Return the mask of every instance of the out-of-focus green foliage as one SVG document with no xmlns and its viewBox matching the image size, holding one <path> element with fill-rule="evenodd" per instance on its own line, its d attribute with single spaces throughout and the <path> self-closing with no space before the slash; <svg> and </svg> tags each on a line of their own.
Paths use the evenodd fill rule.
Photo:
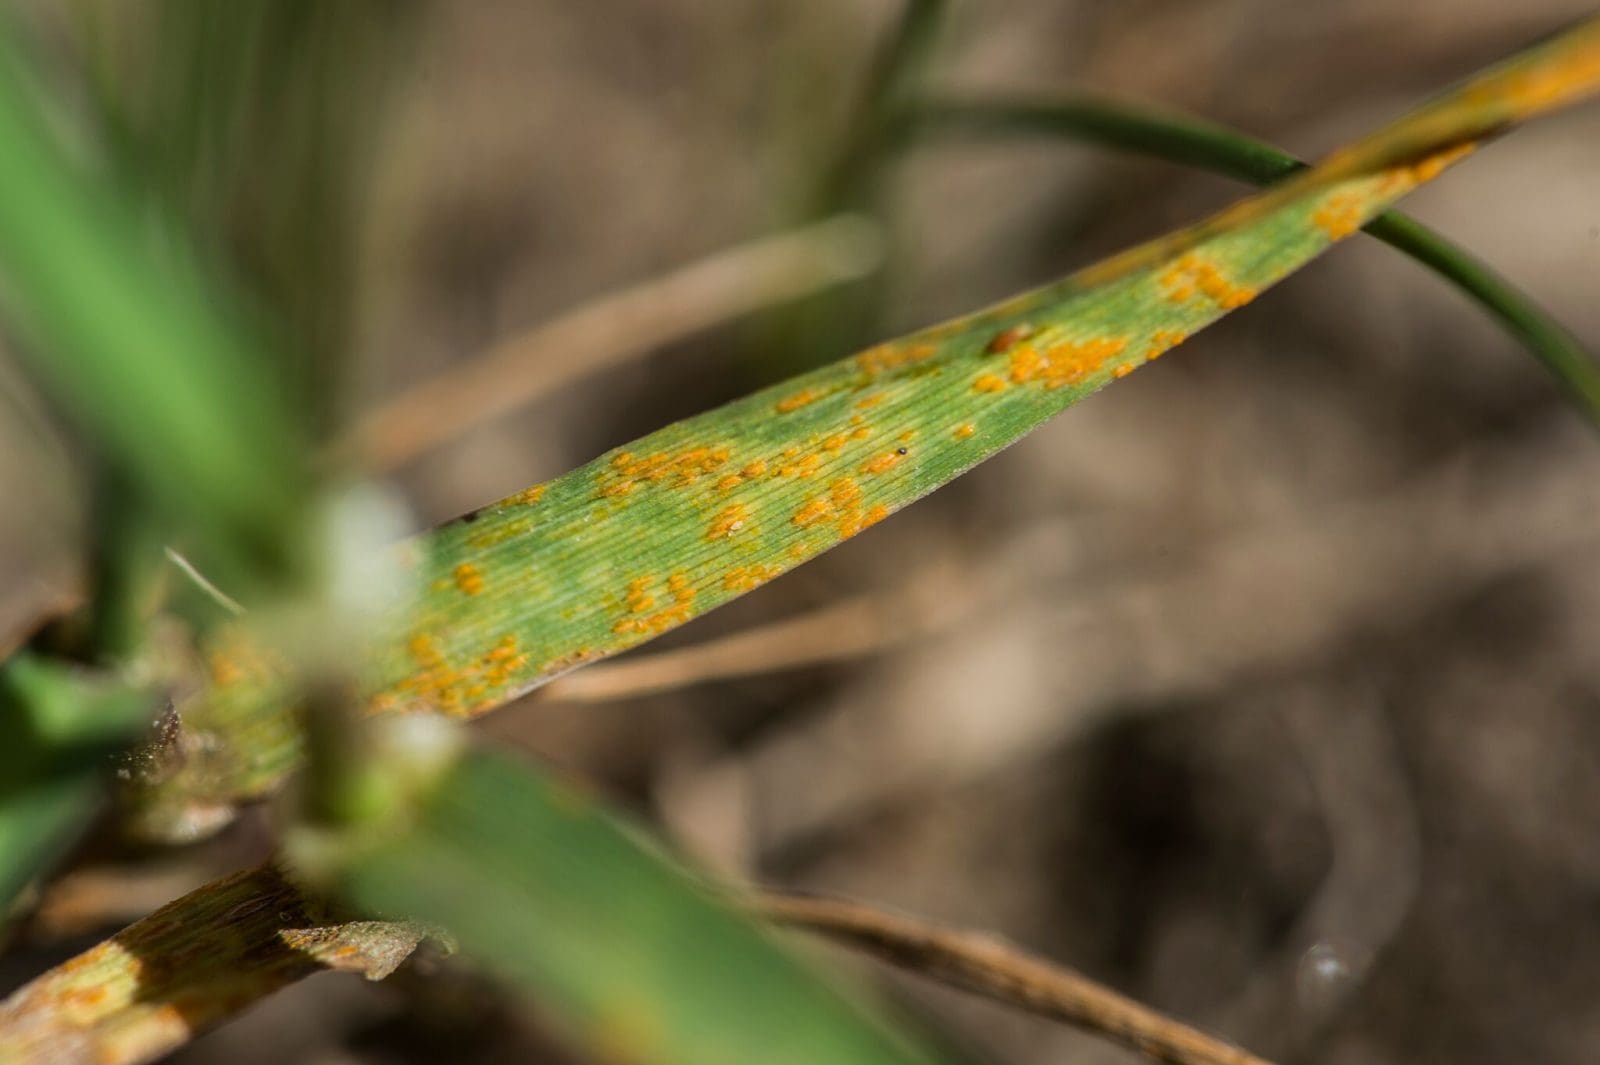
<svg viewBox="0 0 1600 1065">
<path fill-rule="evenodd" d="M 109 186 L 68 155 L 56 130 L 48 127 L 9 35 L 9 20 L 0 23 L 0 204 L 0 296 L 10 325 L 22 337 L 27 360 L 95 448 L 184 530 L 215 552 L 218 563 L 238 573 L 286 574 L 297 540 L 295 529 L 308 502 L 308 463 L 303 434 L 240 318 L 189 255 L 169 242 Z"/>
<path fill-rule="evenodd" d="M 372 913 L 404 915 L 448 929 L 468 955 L 528 989 L 574 1038 L 602 1059 L 649 1063 L 847 1065 L 932 1060 L 923 1052 L 878 1026 L 697 884 L 644 838 L 606 814 L 586 792 L 502 755 L 471 750 L 419 775 L 417 790 L 397 803 L 396 825 L 357 822 L 345 838 L 290 840 L 290 857 L 309 853 L 339 892 Z"/>
<path fill-rule="evenodd" d="M 135 689 L 23 651 L 0 665 L 0 723 L 6 739 L 0 745 L 0 923 L 17 895 L 41 866 L 71 842 L 71 833 L 101 801 L 100 782 L 113 756 L 149 725 L 154 701 Z"/>
<path fill-rule="evenodd" d="M 95 91 L 95 112 L 125 182 L 156 215 L 184 221 L 213 269 L 229 274 L 270 320 L 276 337 L 271 359 L 301 422 L 321 442 L 336 430 L 346 397 L 360 291 L 356 276 L 367 205 L 397 71 L 406 67 L 420 0 L 231 0 L 223 4 L 176 0 L 126 4 L 101 0 L 84 6 L 82 37 Z"/>
</svg>

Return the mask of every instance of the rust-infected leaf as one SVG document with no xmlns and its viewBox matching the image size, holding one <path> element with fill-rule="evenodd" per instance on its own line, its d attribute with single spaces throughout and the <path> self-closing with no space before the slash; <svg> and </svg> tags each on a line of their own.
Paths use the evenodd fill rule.
<svg viewBox="0 0 1600 1065">
<path fill-rule="evenodd" d="M 415 948 L 422 934 L 413 926 L 390 922 L 339 920 L 305 896 L 272 867 L 261 867 L 214 882 L 170 903 L 101 944 L 48 971 L 0 1003 L 0 1061 L 22 1065 L 125 1065 L 154 1059 L 286 985 L 319 970 L 347 970 L 375 980 L 389 975 Z"/>
<path fill-rule="evenodd" d="M 848 539 L 995 453 L 1072 404 L 1140 367 L 1261 293 L 1508 125 L 1591 93 L 1600 81 L 1600 20 L 1592 20 L 1519 56 L 1311 169 L 1188 229 L 1142 245 L 1055 284 L 902 338 L 652 434 L 538 488 L 525 491 L 400 546 L 393 573 L 418 590 L 410 605 L 391 613 L 359 658 L 366 705 L 373 714 L 425 709 L 464 718 L 492 709 L 577 665 L 624 650 L 684 622 Z M 298 737 L 285 708 L 285 682 L 238 635 L 222 633 L 210 689 L 183 709 L 190 754 L 156 789 L 168 813 L 210 807 L 266 792 L 296 763 Z"/>
</svg>

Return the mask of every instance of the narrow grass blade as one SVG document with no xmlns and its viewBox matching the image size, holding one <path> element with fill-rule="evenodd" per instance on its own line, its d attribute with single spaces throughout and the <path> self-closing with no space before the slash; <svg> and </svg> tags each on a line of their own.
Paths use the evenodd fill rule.
<svg viewBox="0 0 1600 1065">
<path fill-rule="evenodd" d="M 1259 185 L 1270 184 L 1305 169 L 1306 164 L 1264 142 L 1210 122 L 1098 99 L 1037 101 L 972 99 L 932 101 L 908 125 L 901 144 L 906 148 L 923 140 L 1057 136 L 1137 152 L 1180 164 L 1208 169 Z M 1575 337 L 1528 296 L 1486 264 L 1417 221 L 1397 211 L 1383 211 L 1364 226 L 1364 231 L 1434 270 L 1493 315 L 1506 330 L 1542 362 L 1571 401 L 1590 422 L 1600 429 L 1600 367 Z"/>
<path fill-rule="evenodd" d="M 874 1022 L 659 853 L 651 843 L 608 815 L 585 793 L 495 752 L 469 750 L 417 775 L 421 785 L 394 808 L 394 824 L 362 823 L 333 834 L 290 834 L 288 854 L 318 882 L 369 912 L 402 914 L 446 929 L 466 956 L 526 989 L 595 1058 L 651 1065 L 744 1065 L 754 1061 L 769 1065 L 875 1065 L 931 1061 L 930 1057 Z M 438 757 L 435 741 L 408 738 L 423 762 Z"/>
<path fill-rule="evenodd" d="M 157 1059 L 286 985 L 320 970 L 354 971 L 376 980 L 386 976 L 412 952 L 420 936 L 414 927 L 397 923 L 341 919 L 307 897 L 276 871 L 269 867 L 235 874 L 174 901 L 101 944 L 38 977 L 0 1003 L 0 1060 L 17 1065 L 126 1065 Z"/>
<path fill-rule="evenodd" d="M 1250 300 L 1470 151 L 1475 138 L 1600 86 L 1600 19 L 1551 40 L 1330 159 L 1188 229 L 1133 249 L 1050 286 L 895 341 L 665 429 L 401 546 L 394 580 L 417 590 L 415 601 L 392 612 L 367 649 L 357 647 L 370 711 L 434 710 L 457 717 L 483 713 L 577 665 L 635 646 L 781 574 L 880 521 Z M 241 632 L 224 635 L 210 651 L 214 684 L 184 715 L 199 752 L 158 788 L 174 812 L 263 793 L 296 763 L 298 739 L 284 709 L 282 673 Z"/>
<path fill-rule="evenodd" d="M 97 449 L 221 558 L 254 571 L 281 572 L 304 496 L 305 447 L 258 354 L 251 349 L 220 296 L 179 249 L 152 239 L 151 227 L 66 153 L 32 94 L 4 17 L 0 22 L 0 294 L 6 317 L 27 342 L 20 349 L 52 396 L 73 415 Z"/>
<path fill-rule="evenodd" d="M 0 721 L 4 724 L 5 740 L 0 746 L 0 923 L 21 890 L 64 849 L 100 803 L 114 753 L 133 740 L 152 717 L 154 701 L 129 688 L 24 651 L 0 664 Z"/>
</svg>

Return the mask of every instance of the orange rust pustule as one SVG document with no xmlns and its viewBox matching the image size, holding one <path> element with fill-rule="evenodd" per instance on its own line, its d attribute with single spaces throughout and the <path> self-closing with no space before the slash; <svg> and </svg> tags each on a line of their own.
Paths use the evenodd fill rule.
<svg viewBox="0 0 1600 1065">
<path fill-rule="evenodd" d="M 875 457 L 861 466 L 861 473 L 869 475 L 875 475 L 883 473 L 895 467 L 906 457 L 905 449 L 901 448 Z"/>
<path fill-rule="evenodd" d="M 628 584 L 624 600 L 629 611 L 633 613 L 643 613 L 653 608 L 656 601 L 654 596 L 648 590 L 655 579 L 650 576 L 644 576 L 633 579 Z"/>
<path fill-rule="evenodd" d="M 900 368 L 927 360 L 937 354 L 938 348 L 932 344 L 923 342 L 907 343 L 891 342 L 878 345 L 856 356 L 857 367 L 871 379 Z"/>
<path fill-rule="evenodd" d="M 408 639 L 407 652 L 418 668 L 417 672 L 397 685 L 400 692 L 432 705 L 448 714 L 458 715 L 464 711 L 464 700 L 461 685 L 463 675 L 448 665 L 433 636 L 427 633 L 415 633 Z M 376 703 L 380 704 L 384 701 L 381 695 Z M 374 709 L 385 709 L 380 705 L 375 705 Z"/>
<path fill-rule="evenodd" d="M 1007 386 L 1005 379 L 995 374 L 987 373 L 980 376 L 974 380 L 972 387 L 974 391 L 982 393 L 996 393 L 1004 390 Z"/>
<path fill-rule="evenodd" d="M 1163 329 L 1155 331 L 1151 336 L 1145 355 L 1146 360 L 1155 360 L 1167 351 L 1183 342 L 1188 335 L 1180 331 Z"/>
<path fill-rule="evenodd" d="M 668 576 L 666 592 L 672 603 L 658 611 L 646 614 L 656 605 L 657 599 L 648 590 L 655 580 L 649 577 L 637 578 L 628 585 L 627 605 L 629 614 L 612 624 L 612 632 L 621 635 L 634 635 L 658 633 L 687 621 L 692 615 L 696 590 L 685 573 L 677 572 Z"/>
<path fill-rule="evenodd" d="M 832 524 L 841 540 L 850 538 L 886 513 L 885 508 L 876 507 L 864 514 L 861 508 L 863 493 L 859 483 L 852 477 L 843 477 L 832 482 L 827 493 L 815 496 L 806 501 L 791 518 L 791 523 L 803 529 L 826 523 Z M 797 553 L 797 557 L 803 557 L 803 548 Z"/>
<path fill-rule="evenodd" d="M 484 579 L 478 567 L 468 562 L 464 562 L 457 565 L 453 571 L 453 576 L 456 586 L 461 592 L 470 597 L 480 595 L 484 588 Z"/>
<path fill-rule="evenodd" d="M 667 484 L 670 488 L 692 485 L 702 477 L 712 474 L 728 463 L 731 451 L 726 445 L 688 447 L 677 452 L 660 451 L 641 457 L 625 450 L 612 458 L 609 472 L 603 475 L 599 494 L 604 497 L 625 496 L 643 484 Z"/>
<path fill-rule="evenodd" d="M 824 397 L 827 393 L 823 390 L 807 387 L 778 401 L 775 405 L 775 410 L 779 413 L 790 413 L 800 409 Z"/>
<path fill-rule="evenodd" d="M 1257 294 L 1254 289 L 1234 284 L 1225 277 L 1215 263 L 1192 252 L 1182 256 L 1160 275 L 1160 283 L 1168 300 L 1175 303 L 1185 303 L 1202 294 L 1223 309 L 1234 309 L 1249 303 Z"/>
<path fill-rule="evenodd" d="M 1332 240 L 1341 240 L 1359 230 L 1364 222 L 1365 198 L 1346 191 L 1336 193 L 1328 198 L 1312 215 L 1312 222 Z"/>
<path fill-rule="evenodd" d="M 957 426 L 952 431 L 952 436 L 957 440 L 965 440 L 970 438 L 977 432 L 975 427 L 972 423 L 968 422 Z"/>
<path fill-rule="evenodd" d="M 724 575 L 722 585 L 725 590 L 736 592 L 752 589 L 776 577 L 782 572 L 781 567 L 769 564 L 753 564 L 736 566 Z"/>
<path fill-rule="evenodd" d="M 818 496 L 810 499 L 799 508 L 791 518 L 791 523 L 800 528 L 808 528 L 828 518 L 832 508 L 830 502 L 824 497 Z"/>
<path fill-rule="evenodd" d="M 1098 372 L 1106 361 L 1120 354 L 1126 346 L 1126 340 L 1121 338 L 1097 338 L 1083 341 L 1066 341 L 1053 345 L 1044 353 L 1031 346 L 1021 346 L 1012 351 L 1009 362 L 1009 376 L 1012 383 L 1019 385 L 1041 383 L 1048 389 L 1079 385 Z"/>
<path fill-rule="evenodd" d="M 493 689 L 501 687 L 526 668 L 530 656 L 520 651 L 518 640 L 515 635 L 509 634 L 500 639 L 496 644 L 485 656 L 482 665 L 482 678 L 484 683 Z"/>
<path fill-rule="evenodd" d="M 709 542 L 730 538 L 748 526 L 750 512 L 748 507 L 741 503 L 735 503 L 725 508 L 715 516 L 708 528 L 705 537 Z"/>
</svg>

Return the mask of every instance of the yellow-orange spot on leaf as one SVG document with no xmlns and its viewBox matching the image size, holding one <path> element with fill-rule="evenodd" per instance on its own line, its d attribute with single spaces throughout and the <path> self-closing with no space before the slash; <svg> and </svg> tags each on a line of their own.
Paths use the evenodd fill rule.
<svg viewBox="0 0 1600 1065">
<path fill-rule="evenodd" d="M 648 591 L 654 579 L 648 576 L 643 576 L 630 581 L 625 596 L 625 602 L 629 611 L 633 613 L 645 613 L 655 606 L 655 597 Z"/>
<path fill-rule="evenodd" d="M 696 591 L 685 573 L 674 573 L 667 579 L 667 592 L 673 603 L 657 611 L 658 597 L 648 590 L 655 580 L 650 577 L 637 578 L 629 583 L 626 600 L 630 615 L 613 622 L 612 632 L 621 635 L 658 633 L 690 619 Z"/>
<path fill-rule="evenodd" d="M 726 591 L 745 591 L 760 585 L 780 574 L 780 566 L 765 564 L 753 564 L 734 567 L 724 576 L 722 584 Z"/>
<path fill-rule="evenodd" d="M 830 499 L 834 505 L 843 508 L 852 507 L 857 504 L 861 496 L 861 491 L 858 484 L 854 479 L 846 477 L 835 481 L 830 487 Z"/>
<path fill-rule="evenodd" d="M 914 428 L 909 428 L 899 433 L 898 440 L 902 443 L 909 443 L 915 439 L 918 431 Z"/>
<path fill-rule="evenodd" d="M 499 640 L 486 655 L 482 678 L 485 684 L 491 688 L 503 687 L 515 675 L 523 670 L 528 664 L 528 655 L 519 652 L 518 640 L 515 635 L 506 635 Z"/>
<path fill-rule="evenodd" d="M 717 540 L 729 538 L 746 526 L 749 518 L 749 508 L 743 504 L 737 503 L 727 507 L 717 514 L 708 528 L 706 534 L 706 540 Z"/>
<path fill-rule="evenodd" d="M 1179 330 L 1158 330 L 1151 336 L 1150 345 L 1145 354 L 1146 359 L 1153 360 L 1158 358 L 1167 351 L 1181 343 L 1185 340 L 1187 335 Z"/>
<path fill-rule="evenodd" d="M 1013 383 L 1022 384 L 1034 380 L 1041 375 L 1047 364 L 1045 357 L 1033 346 L 1023 346 L 1013 350 L 1010 357 L 1009 377 Z"/>
<path fill-rule="evenodd" d="M 741 475 L 748 478 L 755 478 L 760 476 L 767 471 L 768 465 L 765 459 L 756 459 L 745 466 L 741 472 Z"/>
<path fill-rule="evenodd" d="M 1022 346 L 1014 349 L 1010 355 L 1009 374 L 1012 382 L 1019 385 L 1040 382 L 1050 389 L 1080 384 L 1098 371 L 1106 360 L 1119 354 L 1126 346 L 1126 341 L 1120 338 L 1098 338 L 1085 341 L 1068 341 L 1056 344 L 1043 353 L 1031 346 Z"/>
<path fill-rule="evenodd" d="M 832 452 L 836 452 L 843 448 L 848 442 L 848 435 L 843 433 L 836 433 L 826 438 L 822 443 L 823 449 Z"/>
<path fill-rule="evenodd" d="M 545 496 L 547 485 L 540 484 L 528 488 L 510 498 L 512 502 L 526 505 L 532 505 L 537 503 Z"/>
<path fill-rule="evenodd" d="M 830 501 L 824 497 L 813 497 L 797 510 L 791 518 L 791 522 L 798 527 L 807 528 L 825 519 L 830 515 L 832 508 Z"/>
<path fill-rule="evenodd" d="M 970 438 L 977 432 L 975 427 L 971 422 L 961 424 L 954 429 L 952 433 L 953 437 L 958 440 L 965 440 Z"/>
<path fill-rule="evenodd" d="M 897 451 L 891 451 L 871 459 L 861 467 L 861 472 L 870 475 L 874 475 L 886 472 L 898 464 L 905 456 Z"/>
<path fill-rule="evenodd" d="M 1244 305 L 1252 300 L 1256 294 L 1254 289 L 1234 284 L 1225 277 L 1215 263 L 1193 252 L 1182 256 L 1161 274 L 1159 280 L 1167 300 L 1176 303 L 1188 302 L 1198 294 L 1203 295 L 1224 309 L 1233 309 Z"/>
<path fill-rule="evenodd" d="M 985 374 L 978 377 L 973 384 L 974 391 L 985 393 L 994 393 L 1006 389 L 1006 383 L 1004 379 L 994 374 Z"/>
<path fill-rule="evenodd" d="M 1134 371 L 1136 365 L 1129 363 L 1122 363 L 1113 368 L 1112 375 L 1114 378 L 1119 379 L 1126 377 Z"/>
<path fill-rule="evenodd" d="M 1419 184 L 1431 181 L 1451 165 L 1477 149 L 1477 142 L 1467 142 L 1441 151 L 1425 158 L 1409 168 L 1409 174 L 1413 181 Z M 1600 62 L 1597 61 L 1594 76 L 1600 76 Z"/>
<path fill-rule="evenodd" d="M 888 506 L 883 505 L 876 505 L 869 509 L 863 522 L 863 527 L 873 525 L 885 519 L 889 514 Z"/>
<path fill-rule="evenodd" d="M 433 637 L 427 634 L 419 633 L 410 637 L 407 646 L 408 653 L 417 664 L 424 667 L 430 667 L 438 665 L 442 660 L 442 656 Z"/>
<path fill-rule="evenodd" d="M 1312 222 L 1332 240 L 1340 240 L 1356 232 L 1363 223 L 1363 212 L 1365 205 L 1364 197 L 1348 192 L 1337 192 L 1328 198 L 1312 215 Z"/>
<path fill-rule="evenodd" d="M 775 409 L 780 413 L 789 413 L 808 405 L 823 397 L 826 393 L 820 390 L 807 387 L 798 392 L 779 400 L 775 405 Z"/>
<path fill-rule="evenodd" d="M 715 486 L 718 490 L 727 491 L 739 486 L 743 481 L 743 477 L 739 475 L 728 475 L 717 482 Z"/>
<path fill-rule="evenodd" d="M 410 697 L 430 702 L 438 709 L 448 714 L 459 715 L 465 711 L 462 687 L 464 674 L 448 665 L 433 636 L 426 633 L 415 633 L 408 640 L 407 649 L 410 656 L 419 668 L 417 672 L 397 685 L 400 692 L 409 693 Z"/>
<path fill-rule="evenodd" d="M 601 496 L 626 495 L 632 491 L 641 480 L 655 485 L 667 481 L 679 486 L 691 484 L 725 465 L 729 458 L 729 449 L 725 446 L 710 447 L 697 446 L 674 453 L 663 451 L 640 457 L 630 452 L 623 452 L 614 457 L 611 463 L 617 479 L 601 488 Z"/>
<path fill-rule="evenodd" d="M 871 436 L 871 429 L 865 426 L 861 426 L 854 429 L 849 435 L 854 439 L 866 439 Z"/>
<path fill-rule="evenodd" d="M 880 392 L 869 395 L 857 401 L 854 405 L 858 410 L 867 410 L 875 407 L 881 404 L 885 399 L 885 394 Z M 852 417 L 852 422 L 856 421 L 856 417 Z"/>
<path fill-rule="evenodd" d="M 856 357 L 857 365 L 870 378 L 875 378 L 884 373 L 931 358 L 938 350 L 936 346 L 925 342 L 917 343 L 889 342 L 872 348 Z"/>
<path fill-rule="evenodd" d="M 478 596 L 484 589 L 484 580 L 479 569 L 471 563 L 464 562 L 456 566 L 453 572 L 454 581 L 458 589 L 468 596 Z"/>
</svg>

